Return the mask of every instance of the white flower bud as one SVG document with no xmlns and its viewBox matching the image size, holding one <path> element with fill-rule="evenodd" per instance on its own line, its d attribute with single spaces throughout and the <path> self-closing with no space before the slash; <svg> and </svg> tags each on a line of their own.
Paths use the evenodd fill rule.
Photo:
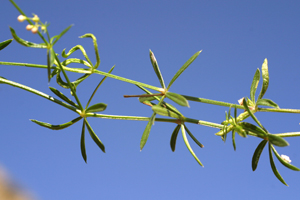
<svg viewBox="0 0 300 200">
<path fill-rule="evenodd" d="M 22 22 L 27 19 L 26 18 L 24 15 L 19 15 L 17 19 L 19 22 Z"/>
<path fill-rule="evenodd" d="M 38 27 L 34 26 L 31 30 L 32 33 L 36 34 L 38 31 Z"/>
<path fill-rule="evenodd" d="M 291 163 L 291 161 L 289 157 L 285 155 L 282 154 L 281 157 L 285 162 L 290 163 Z"/>
<path fill-rule="evenodd" d="M 32 18 L 33 21 L 37 23 L 38 21 L 39 23 L 39 17 L 37 15 L 33 15 L 35 16 Z"/>
<path fill-rule="evenodd" d="M 29 24 L 29 25 L 26 26 L 26 30 L 30 31 L 34 26 Z"/>
</svg>

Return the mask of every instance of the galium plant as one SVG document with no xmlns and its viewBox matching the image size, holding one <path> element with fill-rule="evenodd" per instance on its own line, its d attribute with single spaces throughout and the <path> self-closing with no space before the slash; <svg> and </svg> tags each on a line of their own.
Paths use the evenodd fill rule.
<svg viewBox="0 0 300 200">
<path fill-rule="evenodd" d="M 290 157 L 283 155 L 280 156 L 275 147 L 285 147 L 290 144 L 283 138 L 300 136 L 300 132 L 294 132 L 271 134 L 260 122 L 255 115 L 256 112 L 271 112 L 300 113 L 300 110 L 292 109 L 282 109 L 272 100 L 263 98 L 268 88 L 269 80 L 268 62 L 266 58 L 262 65 L 261 72 L 258 68 L 254 75 L 250 90 L 250 98 L 246 97 L 239 100 L 239 104 L 235 104 L 196 97 L 183 95 L 170 91 L 170 88 L 177 79 L 199 55 L 201 51 L 195 53 L 177 72 L 168 84 L 165 83 L 157 61 L 153 52 L 150 50 L 149 54 L 150 60 L 160 84 L 159 87 L 136 81 L 112 74 L 114 66 L 107 72 L 99 71 L 100 61 L 96 36 L 92 34 L 88 33 L 79 38 L 91 38 L 93 43 L 96 59 L 95 65 L 90 59 L 82 45 L 76 45 L 67 52 L 64 48 L 60 55 L 54 50 L 54 46 L 71 27 L 70 25 L 58 35 L 50 37 L 47 23 L 42 23 L 36 14 L 31 18 L 26 16 L 24 12 L 17 6 L 13 0 L 9 0 L 21 14 L 17 19 L 21 22 L 26 20 L 28 23 L 26 29 L 39 36 L 43 41 L 39 44 L 27 41 L 18 36 L 13 28 L 9 27 L 13 38 L 0 43 L 0 50 L 4 49 L 14 40 L 18 43 L 27 47 L 47 49 L 47 65 L 40 65 L 28 63 L 21 63 L 0 61 L 0 65 L 9 65 L 39 68 L 47 69 L 49 83 L 54 77 L 59 86 L 70 90 L 72 98 L 68 97 L 57 89 L 53 87 L 48 87 L 54 96 L 52 96 L 19 83 L 0 77 L 0 83 L 7 84 L 27 91 L 44 98 L 70 110 L 78 114 L 78 117 L 68 122 L 59 125 L 55 125 L 33 119 L 31 121 L 43 127 L 54 130 L 62 130 L 74 124 L 82 119 L 82 125 L 80 143 L 81 153 L 85 162 L 87 162 L 87 157 L 85 143 L 85 133 L 86 129 L 93 140 L 104 153 L 106 148 L 89 123 L 87 118 L 91 117 L 124 120 L 129 120 L 148 121 L 140 142 L 140 150 L 143 149 L 149 137 L 152 125 L 156 121 L 175 124 L 175 128 L 171 135 L 170 142 L 171 151 L 175 151 L 177 138 L 180 131 L 184 142 L 186 146 L 199 165 L 203 165 L 192 149 L 189 142 L 188 135 L 200 148 L 204 147 L 187 127 L 189 123 L 215 128 L 219 130 L 215 135 L 220 136 L 225 143 L 228 133 L 232 132 L 232 140 L 234 151 L 236 147 L 235 137 L 236 133 L 243 138 L 250 136 L 260 138 L 261 140 L 254 152 L 252 159 L 252 168 L 255 172 L 261 154 L 267 143 L 271 168 L 274 174 L 283 184 L 287 185 L 275 167 L 273 155 L 286 167 L 296 171 L 300 171 L 300 169 L 291 164 Z M 142 93 L 137 95 L 124 95 L 124 97 L 138 97 L 140 102 L 150 107 L 152 111 L 152 115 L 148 117 L 128 116 L 102 114 L 101 112 L 105 111 L 107 104 L 103 103 L 90 104 L 95 94 L 106 78 L 112 78 L 135 85 L 141 89 Z M 189 118 L 180 113 L 176 106 L 189 107 L 189 101 L 229 107 L 229 111 L 225 113 L 225 119 L 221 124 L 195 119 Z M 104 76 L 91 95 L 86 105 L 82 104 L 76 90 L 83 81 L 88 78 L 92 74 L 96 74 Z M 71 81 L 68 77 L 69 72 L 82 74 L 81 78 Z M 77 58 L 68 58 L 76 51 L 80 51 L 83 55 L 85 60 Z M 257 88 L 262 75 L 262 88 L 256 97 Z M 253 119 L 254 124 L 243 121 L 249 117 Z M 82 68 L 71 67 L 73 63 L 82 65 Z M 165 102 L 165 98 L 171 100 L 173 105 Z M 240 108 L 243 112 L 238 115 L 236 111 Z M 234 109 L 234 116 L 231 115 L 231 109 Z"/>
</svg>

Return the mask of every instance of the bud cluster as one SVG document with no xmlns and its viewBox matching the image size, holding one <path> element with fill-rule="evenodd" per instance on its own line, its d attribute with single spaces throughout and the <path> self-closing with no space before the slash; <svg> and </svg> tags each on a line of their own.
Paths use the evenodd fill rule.
<svg viewBox="0 0 300 200">
<path fill-rule="evenodd" d="M 29 19 L 33 21 L 35 23 L 34 25 L 30 24 L 29 23 L 26 27 L 26 30 L 30 31 L 35 34 L 38 32 L 38 28 L 41 27 L 41 30 L 44 31 L 46 30 L 46 25 L 45 25 L 41 23 L 39 18 L 38 15 L 34 15 L 34 17 L 32 18 L 27 17 L 23 15 L 19 15 L 17 19 L 20 22 L 22 22 Z"/>
</svg>

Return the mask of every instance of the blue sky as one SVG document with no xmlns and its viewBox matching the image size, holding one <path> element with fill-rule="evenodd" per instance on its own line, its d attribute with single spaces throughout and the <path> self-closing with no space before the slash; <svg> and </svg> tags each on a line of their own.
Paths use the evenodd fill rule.
<svg viewBox="0 0 300 200">
<path fill-rule="evenodd" d="M 52 131 L 36 125 L 28 120 L 35 119 L 55 124 L 63 123 L 75 118 L 76 114 L 66 109 L 25 91 L 6 85 L 0 85 L 2 112 L 1 125 L 0 162 L 20 184 L 34 193 L 39 199 L 48 200 L 70 199 L 74 200 L 91 199 L 236 199 L 299 199 L 300 176 L 299 172 L 291 171 L 275 161 L 277 168 L 289 186 L 285 186 L 276 179 L 271 169 L 266 148 L 263 152 L 257 169 L 254 173 L 251 168 L 251 158 L 260 139 L 251 137 L 245 139 L 237 136 L 237 151 L 233 150 L 230 139 L 225 143 L 214 134 L 219 130 L 188 123 L 188 127 L 205 147 L 201 149 L 193 143 L 193 148 L 205 167 L 200 167 L 188 151 L 180 135 L 178 137 L 176 151 L 172 153 L 169 143 L 175 125 L 157 122 L 153 126 L 147 144 L 141 153 L 139 149 L 139 142 L 147 122 L 108 120 L 110 119 L 88 119 L 91 125 L 106 147 L 106 154 L 102 153 L 90 137 L 86 137 L 88 164 L 83 161 L 80 152 L 80 138 L 82 122 L 60 131 Z M 167 84 L 179 68 L 197 51 L 203 50 L 199 56 L 171 87 L 171 91 L 181 94 L 235 103 L 242 97 L 249 96 L 250 87 L 255 70 L 260 67 L 266 57 L 269 62 L 270 84 L 265 97 L 273 100 L 282 108 L 299 108 L 300 39 L 299 12 L 300 3 L 296 1 L 143 1 L 60 1 L 56 0 L 36 1 L 15 1 L 29 15 L 33 13 L 38 14 L 42 21 L 50 22 L 49 31 L 54 36 L 71 24 L 75 24 L 70 30 L 54 47 L 59 54 L 64 48 L 68 50 L 78 44 L 83 45 L 91 59 L 96 62 L 91 39 L 81 39 L 77 37 L 87 33 L 92 33 L 97 37 L 101 62 L 99 70 L 107 71 L 115 64 L 114 74 L 153 85 L 160 86 L 149 59 L 149 48 L 154 53 Z M 141 104 L 135 98 L 123 99 L 124 94 L 143 94 L 136 86 L 108 78 L 96 94 L 92 103 L 103 102 L 109 104 L 104 114 L 143 116 L 150 117 L 152 113 L 150 108 Z M 11 66 L 1 66 L 0 76 L 29 86 L 49 94 L 46 70 Z M 1 41 L 11 38 L 8 26 L 12 26 L 20 37 L 40 44 L 40 38 L 25 30 L 26 22 L 20 23 L 16 20 L 19 13 L 7 0 L 1 3 Z M 300 130 L 300 119 L 298 114 L 257 113 L 257 117 L 271 133 L 295 132 Z M 14 42 L 0 53 L 0 60 L 41 64 L 46 64 L 46 51 L 42 49 L 29 49 Z M 190 108 L 179 107 L 180 111 L 187 117 L 219 123 L 225 119 L 226 107 L 190 102 Z M 288 138 L 289 147 L 277 148 L 280 154 L 289 155 L 294 165 L 300 167 L 299 138 Z M 77 89 L 83 103 L 87 101 L 94 88 L 102 77 L 94 74 Z M 58 87 L 53 79 L 49 86 Z M 79 52 L 72 55 L 83 58 Z M 68 95 L 68 90 L 59 89 Z M 70 75 L 73 79 L 79 75 Z"/>
</svg>

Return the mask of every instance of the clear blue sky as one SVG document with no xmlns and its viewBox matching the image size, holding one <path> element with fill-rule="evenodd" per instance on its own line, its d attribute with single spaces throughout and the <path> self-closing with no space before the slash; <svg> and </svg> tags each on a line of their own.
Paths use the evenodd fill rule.
<svg viewBox="0 0 300 200">
<path fill-rule="evenodd" d="M 254 173 L 251 168 L 252 155 L 261 139 L 250 137 L 244 139 L 237 136 L 237 152 L 233 150 L 230 139 L 225 143 L 214 134 L 219 130 L 202 126 L 189 124 L 189 130 L 206 146 L 200 150 L 195 144 L 191 145 L 205 167 L 200 167 L 188 151 L 179 134 L 176 151 L 172 152 L 168 143 L 175 125 L 156 122 L 151 131 L 148 142 L 141 153 L 138 145 L 147 122 L 107 120 L 109 119 L 88 119 L 93 128 L 106 147 L 106 154 L 102 153 L 90 137 L 86 137 L 88 164 L 83 161 L 80 151 L 80 138 L 82 121 L 62 131 L 52 131 L 32 123 L 28 119 L 35 119 L 55 124 L 63 123 L 75 118 L 76 114 L 51 102 L 27 92 L 7 85 L 0 85 L 1 101 L 1 121 L 0 162 L 21 185 L 33 192 L 42 200 L 125 199 L 225 199 L 299 199 L 300 173 L 287 169 L 276 160 L 277 168 L 289 186 L 285 186 L 276 179 L 271 169 L 266 148 L 263 152 L 257 169 Z M 86 33 L 93 33 L 97 37 L 101 61 L 100 70 L 107 71 L 115 64 L 114 74 L 158 86 L 160 86 L 149 60 L 149 48 L 154 52 L 165 80 L 168 83 L 177 70 L 197 51 L 204 50 L 195 61 L 172 86 L 171 91 L 182 94 L 236 103 L 239 98 L 249 95 L 250 86 L 256 69 L 260 68 L 265 58 L 269 60 L 270 85 L 265 97 L 273 100 L 282 108 L 299 108 L 300 40 L 300 3 L 296 1 L 148 1 L 99 1 L 87 0 L 83 1 L 37 0 L 26 1 L 16 0 L 17 4 L 29 15 L 33 13 L 38 14 L 42 21 L 50 22 L 49 33 L 54 35 L 59 33 L 70 24 L 75 24 L 70 30 L 54 47 L 59 54 L 64 48 L 68 50 L 78 44 L 84 45 L 93 62 L 95 62 L 92 40 L 77 38 Z M 142 94 L 140 90 L 132 85 L 108 78 L 94 98 L 93 103 L 103 102 L 109 104 L 105 114 L 133 115 L 150 117 L 152 112 L 149 108 L 139 103 L 137 99 L 124 99 L 123 94 Z M 0 76 L 13 80 L 51 94 L 48 88 L 46 70 L 7 66 L 0 66 Z M 39 43 L 39 37 L 25 30 L 26 22 L 20 23 L 16 20 L 19 13 L 7 0 L 1 3 L 0 41 L 12 38 L 8 26 L 13 27 L 22 38 Z M 295 132 L 300 130 L 300 119 L 298 114 L 258 113 L 257 116 L 270 133 Z M 42 49 L 29 49 L 14 42 L 0 53 L 0 60 L 42 64 L 46 64 L 46 51 Z M 223 121 L 228 108 L 204 104 L 190 102 L 190 108 L 180 108 L 181 112 L 187 117 L 219 123 Z M 277 148 L 278 152 L 290 156 L 293 164 L 300 167 L 300 138 L 288 138 L 289 147 Z M 83 103 L 87 101 L 94 88 L 102 77 L 94 75 L 77 89 Z M 49 86 L 58 87 L 53 79 Z M 73 55 L 82 57 L 79 52 Z M 67 94 L 67 90 L 59 89 Z"/>
</svg>

